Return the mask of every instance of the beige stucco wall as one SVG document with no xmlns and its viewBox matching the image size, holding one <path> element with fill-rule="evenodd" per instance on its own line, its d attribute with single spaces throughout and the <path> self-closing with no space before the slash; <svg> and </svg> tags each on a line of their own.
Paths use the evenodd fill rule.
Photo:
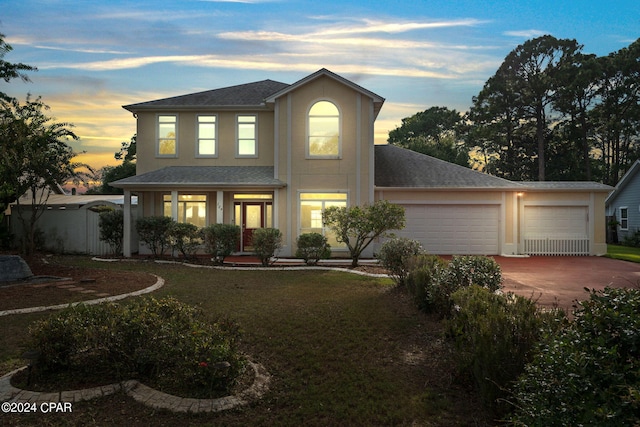
<svg viewBox="0 0 640 427">
<path fill-rule="evenodd" d="M 275 114 L 277 122 L 275 135 L 277 147 L 277 175 L 280 180 L 288 183 L 287 188 L 281 191 L 278 209 L 280 229 L 285 236 L 286 248 L 284 252 L 290 254 L 295 253 L 295 241 L 300 225 L 299 212 L 299 192 L 347 192 L 349 205 L 359 205 L 371 202 L 372 185 L 370 169 L 373 150 L 373 101 L 359 92 L 329 77 L 322 76 L 286 94 L 276 100 Z M 341 119 L 341 150 L 339 158 L 325 159 L 308 158 L 306 149 L 307 137 L 307 114 L 312 105 L 321 100 L 329 100 L 339 108 Z"/>
<path fill-rule="evenodd" d="M 245 111 L 241 112 L 206 110 L 200 111 L 163 111 L 162 115 L 177 115 L 178 125 L 178 158 L 156 157 L 157 123 L 158 112 L 144 112 L 138 113 L 137 127 L 137 175 L 168 166 L 270 166 L 274 164 L 273 130 L 274 122 L 272 111 Z M 245 115 L 257 115 L 258 143 L 258 158 L 236 157 L 236 118 L 238 114 Z M 196 157 L 197 116 L 201 114 L 212 115 L 217 115 L 218 156 L 213 158 L 209 157 L 204 158 Z"/>
</svg>

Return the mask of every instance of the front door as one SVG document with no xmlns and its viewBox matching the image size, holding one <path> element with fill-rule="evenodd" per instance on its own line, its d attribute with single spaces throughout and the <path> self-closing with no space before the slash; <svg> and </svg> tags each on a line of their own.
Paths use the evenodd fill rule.
<svg viewBox="0 0 640 427">
<path fill-rule="evenodd" d="M 254 230 L 260 228 L 264 228 L 264 203 L 260 202 L 244 202 L 242 205 L 242 251 L 252 251 L 253 249 L 252 238 Z"/>
</svg>

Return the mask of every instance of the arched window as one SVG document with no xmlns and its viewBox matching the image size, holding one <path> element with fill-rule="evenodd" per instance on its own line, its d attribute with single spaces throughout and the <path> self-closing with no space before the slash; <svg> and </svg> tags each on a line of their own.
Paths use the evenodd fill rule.
<svg viewBox="0 0 640 427">
<path fill-rule="evenodd" d="M 307 148 L 309 157 L 324 157 L 335 158 L 340 156 L 340 114 L 338 109 L 332 102 L 326 101 L 318 101 L 313 105 L 309 111 L 308 120 L 308 144 Z"/>
</svg>

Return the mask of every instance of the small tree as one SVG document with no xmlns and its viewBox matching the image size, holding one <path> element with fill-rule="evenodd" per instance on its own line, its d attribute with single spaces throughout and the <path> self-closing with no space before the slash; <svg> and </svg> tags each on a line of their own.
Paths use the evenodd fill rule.
<svg viewBox="0 0 640 427">
<path fill-rule="evenodd" d="M 99 218 L 100 240 L 104 241 L 109 245 L 115 256 L 119 256 L 122 252 L 123 240 L 123 232 L 124 214 L 122 210 L 110 209 L 100 213 Z"/>
<path fill-rule="evenodd" d="M 271 262 L 271 258 L 275 256 L 279 251 L 282 245 L 282 234 L 278 229 L 272 228 L 260 228 L 253 231 L 253 240 L 254 252 L 260 260 L 263 266 L 269 266 Z"/>
<path fill-rule="evenodd" d="M 222 264 L 225 258 L 235 251 L 238 247 L 240 239 L 241 231 L 239 226 L 232 224 L 213 224 L 203 229 L 203 233 L 207 252 L 214 258 L 217 263 Z"/>
<path fill-rule="evenodd" d="M 18 206 L 16 210 L 17 216 L 23 226 L 25 238 L 25 254 L 29 256 L 35 251 L 37 223 L 43 212 L 52 189 L 71 180 L 79 182 L 82 176 L 79 168 L 88 166 L 71 161 L 76 155 L 66 141 L 79 139 L 71 130 L 72 125 L 68 123 L 56 123 L 44 113 L 48 108 L 39 97 L 34 101 L 28 96 L 24 105 L 14 99 L 9 102 L 0 102 L 0 183 L 0 200 L 4 205 L 15 201 Z M 19 197 L 25 194 L 29 194 L 28 205 L 21 208 L 24 203 Z"/>
<path fill-rule="evenodd" d="M 358 266 L 358 261 L 362 253 L 374 239 L 387 235 L 389 230 L 402 229 L 405 225 L 405 217 L 404 208 L 384 200 L 378 200 L 372 205 L 345 207 L 332 206 L 323 211 L 323 221 L 336 235 L 338 241 L 346 244 L 350 252 L 353 267 Z"/>
<path fill-rule="evenodd" d="M 296 242 L 297 248 L 295 256 L 303 259 L 307 265 L 314 265 L 318 263 L 319 259 L 329 258 L 331 255 L 331 250 L 326 237 L 318 233 L 307 233 L 299 235 Z"/>
<path fill-rule="evenodd" d="M 136 223 L 136 227 L 140 240 L 148 246 L 154 257 L 163 255 L 166 248 L 170 246 L 170 234 L 172 226 L 174 222 L 171 217 L 158 216 L 156 217 L 143 217 L 138 219 Z"/>
</svg>

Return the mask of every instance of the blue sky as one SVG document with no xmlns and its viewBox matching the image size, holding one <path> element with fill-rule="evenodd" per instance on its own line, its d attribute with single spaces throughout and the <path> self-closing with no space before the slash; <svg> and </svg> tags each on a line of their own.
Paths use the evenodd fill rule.
<svg viewBox="0 0 640 427">
<path fill-rule="evenodd" d="M 574 39 L 584 45 L 583 52 L 605 55 L 625 47 L 640 36 L 640 1 L 547 0 L 537 1 L 475 1 L 433 0 L 396 1 L 194 0 L 176 1 L 144 0 L 133 1 L 1 0 L 0 30 L 14 49 L 4 60 L 37 66 L 40 71 L 31 74 L 32 83 L 0 82 L 3 91 L 23 100 L 27 93 L 42 97 L 56 121 L 73 123 L 81 142 L 72 144 L 76 151 L 87 150 L 80 159 L 95 167 L 116 163 L 112 154 L 135 133 L 135 120 L 121 105 L 267 79 L 290 83 L 326 67 L 387 99 L 376 124 L 376 143 L 385 142 L 388 132 L 401 124 L 401 119 L 436 105 L 464 111 L 511 50 L 528 39 L 545 34 Z"/>
</svg>

